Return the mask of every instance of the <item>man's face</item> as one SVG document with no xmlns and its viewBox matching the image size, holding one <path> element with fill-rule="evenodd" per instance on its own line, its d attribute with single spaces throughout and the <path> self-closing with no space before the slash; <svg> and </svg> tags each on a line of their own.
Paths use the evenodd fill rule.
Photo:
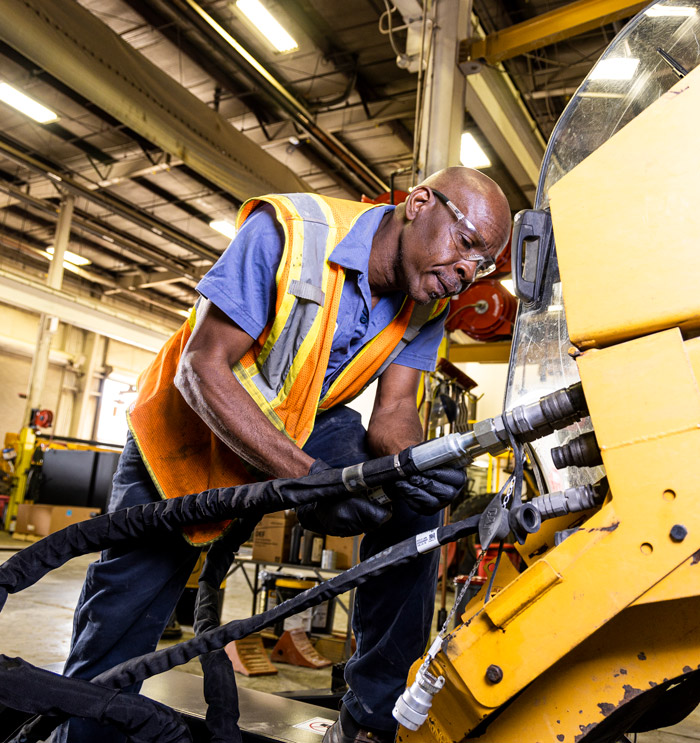
<svg viewBox="0 0 700 743">
<path fill-rule="evenodd" d="M 406 293 L 415 301 L 421 304 L 461 293 L 477 278 L 488 272 L 489 265 L 502 245 L 501 232 L 487 205 L 476 196 L 473 200 L 473 216 L 469 212 L 470 203 L 464 198 L 459 205 L 445 203 L 447 197 L 440 193 L 439 199 L 430 188 L 433 198 L 423 204 L 415 218 L 405 225 L 399 237 L 398 262 Z"/>
</svg>

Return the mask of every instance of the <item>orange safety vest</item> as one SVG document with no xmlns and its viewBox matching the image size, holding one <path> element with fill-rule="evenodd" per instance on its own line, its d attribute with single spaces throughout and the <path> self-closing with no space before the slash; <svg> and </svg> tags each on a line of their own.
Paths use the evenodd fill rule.
<svg viewBox="0 0 700 743">
<path fill-rule="evenodd" d="M 424 323 L 441 313 L 447 299 L 420 307 L 407 298 L 391 323 L 361 349 L 339 374 L 322 400 L 321 391 L 327 368 L 345 275 L 343 268 L 327 260 L 335 247 L 348 233 L 360 215 L 375 206 L 308 194 L 273 195 L 247 201 L 239 210 L 238 227 L 262 201 L 272 205 L 286 237 L 277 277 L 275 316 L 232 371 L 274 426 L 301 447 L 312 432 L 317 412 L 351 400 L 384 371 L 407 343 L 417 335 Z M 244 462 L 219 439 L 183 399 L 173 382 L 182 353 L 196 322 L 196 304 L 187 320 L 166 343 L 140 378 L 138 394 L 128 413 L 129 426 L 147 468 L 162 498 L 168 498 L 255 481 Z M 221 536 L 231 521 L 184 529 L 189 542 L 202 546 Z"/>
</svg>

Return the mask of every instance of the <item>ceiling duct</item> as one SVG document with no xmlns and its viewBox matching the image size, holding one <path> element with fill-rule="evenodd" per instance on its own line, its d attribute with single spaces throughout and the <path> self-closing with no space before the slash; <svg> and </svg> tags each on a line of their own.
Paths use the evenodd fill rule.
<svg viewBox="0 0 700 743">
<path fill-rule="evenodd" d="M 234 128 L 222 117 L 130 46 L 87 10 L 72 0 L 0 0 L 3 22 L 0 26 L 0 38 L 42 68 L 159 147 L 176 157 L 227 192 L 242 200 L 260 193 L 273 191 L 292 192 L 309 190 L 307 185 L 287 167 L 262 150 Z"/>
</svg>

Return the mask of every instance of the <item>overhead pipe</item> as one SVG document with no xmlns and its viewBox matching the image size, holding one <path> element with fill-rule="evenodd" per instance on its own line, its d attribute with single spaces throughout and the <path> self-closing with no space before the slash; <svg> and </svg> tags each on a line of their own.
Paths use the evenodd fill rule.
<svg viewBox="0 0 700 743">
<path fill-rule="evenodd" d="M 129 251 L 150 262 L 176 273 L 180 273 L 184 280 L 195 282 L 199 279 L 198 274 L 176 259 L 169 256 L 159 249 L 133 235 L 128 234 L 119 229 L 88 214 L 79 211 L 73 215 L 73 224 L 78 228 L 98 238 L 105 239 L 124 249 Z M 0 191 L 17 200 L 39 211 L 55 218 L 59 211 L 57 206 L 50 201 L 33 196 L 14 185 L 0 179 Z"/>
<path fill-rule="evenodd" d="M 74 195 L 82 197 L 148 230 L 154 234 L 182 247 L 200 257 L 216 261 L 220 255 L 207 245 L 170 225 L 166 222 L 135 207 L 112 194 L 92 191 L 69 176 L 58 172 L 59 167 L 51 167 L 45 162 L 24 152 L 4 135 L 0 133 L 0 150 L 6 157 L 14 162 L 50 179 Z"/>
<path fill-rule="evenodd" d="M 388 185 L 337 138 L 317 125 L 311 112 L 279 81 L 219 23 L 194 0 L 176 0 L 175 4 L 186 12 L 187 6 L 192 11 L 235 52 L 240 66 L 246 74 L 252 77 L 274 100 L 285 111 L 315 140 L 342 162 L 345 166 L 365 183 L 383 192 L 388 190 Z"/>
<path fill-rule="evenodd" d="M 156 298 L 150 293 L 128 291 L 126 287 L 115 280 L 77 266 L 71 266 L 66 269 L 69 273 L 92 283 L 97 284 L 105 288 L 103 296 L 119 293 L 129 302 L 136 294 L 140 303 L 145 303 L 157 309 L 170 314 L 175 314 L 181 317 L 181 313 L 186 311 L 187 305 L 176 306 L 165 301 L 166 297 L 162 294 L 163 301 Z M 0 246 L 13 250 L 46 259 L 41 250 L 16 238 L 0 234 Z M 25 308 L 33 312 L 36 308 L 29 305 Z"/>
</svg>

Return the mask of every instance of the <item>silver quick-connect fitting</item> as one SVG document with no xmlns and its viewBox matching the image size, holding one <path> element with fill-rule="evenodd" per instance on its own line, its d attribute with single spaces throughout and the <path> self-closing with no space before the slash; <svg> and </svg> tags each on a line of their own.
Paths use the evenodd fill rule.
<svg viewBox="0 0 700 743">
<path fill-rule="evenodd" d="M 437 677 L 429 672 L 428 668 L 432 659 L 429 654 L 419 669 L 412 685 L 406 689 L 398 699 L 392 712 L 393 716 L 403 727 L 416 732 L 426 720 L 435 695 L 442 689 L 445 683 L 445 678 L 441 675 Z"/>
<path fill-rule="evenodd" d="M 393 717 L 404 727 L 416 732 L 426 720 L 435 694 L 444 686 L 445 680 L 443 676 L 434 677 L 429 671 L 423 671 L 423 666 L 418 672 L 414 682 L 398 699 L 392 713 Z"/>
</svg>

